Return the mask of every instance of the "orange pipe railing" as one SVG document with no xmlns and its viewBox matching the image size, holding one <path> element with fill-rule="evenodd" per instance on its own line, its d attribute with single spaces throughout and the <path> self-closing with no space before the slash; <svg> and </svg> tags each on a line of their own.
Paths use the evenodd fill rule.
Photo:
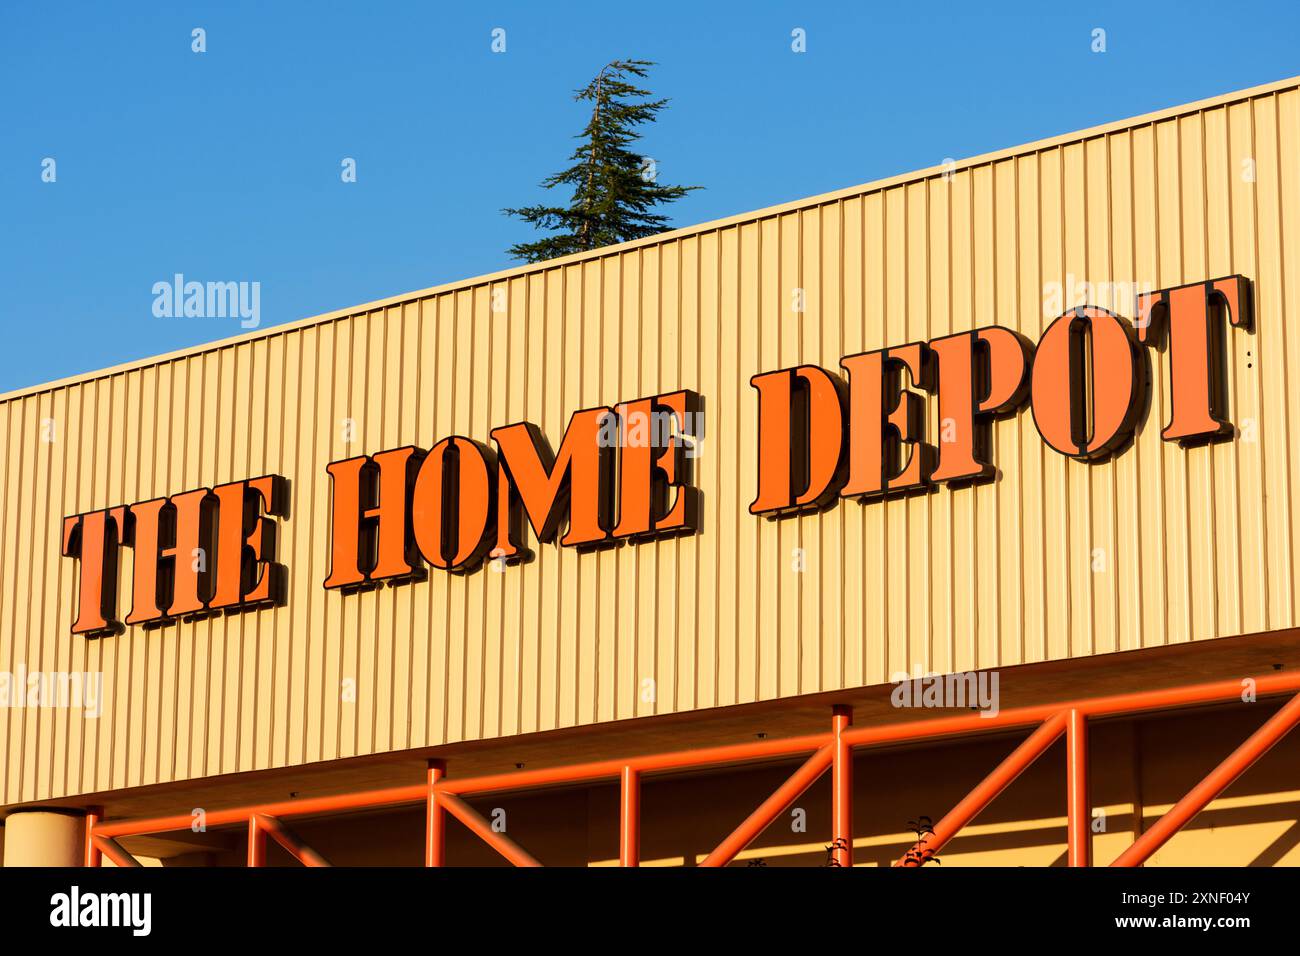
<svg viewBox="0 0 1300 956">
<path fill-rule="evenodd" d="M 257 814 L 252 814 L 247 821 L 247 842 L 246 865 L 251 868 L 256 868 L 266 866 L 267 834 L 257 823 Z"/>
<path fill-rule="evenodd" d="M 426 798 L 427 784 L 422 783 L 394 788 L 273 802 L 254 806 L 211 811 L 206 814 L 205 824 L 210 828 L 231 825 L 246 825 L 250 816 L 257 813 L 273 816 L 298 816 L 405 805 L 420 803 Z M 194 817 L 187 813 L 161 818 L 114 821 L 98 824 L 94 832 L 107 836 L 119 837 L 190 829 Z"/>
<path fill-rule="evenodd" d="M 278 818 L 256 814 L 249 820 L 253 825 L 275 841 L 301 863 L 309 867 L 329 867 L 330 865 L 319 853 L 306 844 Z M 263 849 L 263 863 L 266 856 Z"/>
<path fill-rule="evenodd" d="M 1031 764 L 1049 748 L 1064 731 L 1066 726 L 1066 714 L 1057 713 L 1042 724 L 928 833 L 922 837 L 895 865 L 905 867 L 920 867 L 931 858 L 961 829 L 984 809 Z"/>
<path fill-rule="evenodd" d="M 432 761 L 422 784 L 208 811 L 205 822 L 212 827 L 241 824 L 249 827 L 249 864 L 264 864 L 266 831 L 254 824 L 254 817 L 302 816 L 424 803 L 426 807 L 426 866 L 444 865 L 446 812 L 452 814 L 515 865 L 539 866 L 535 859 L 505 835 L 497 833 L 459 795 L 499 793 L 606 779 L 620 780 L 620 862 L 630 866 L 639 864 L 640 790 L 642 775 L 708 767 L 714 768 L 812 753 L 805 763 L 706 858 L 703 865 L 724 865 L 745 847 L 830 766 L 832 771 L 832 861 L 852 865 L 852 749 L 1040 725 L 1028 739 L 912 849 L 920 855 L 935 853 L 1063 733 L 1067 734 L 1067 840 L 1070 865 L 1089 865 L 1087 720 L 1238 699 L 1244 682 L 1229 680 L 1168 689 L 1115 695 L 1004 710 L 994 715 L 970 714 L 853 728 L 849 711 L 835 708 L 831 729 L 825 733 L 466 778 L 448 778 L 442 761 Z M 1115 866 L 1141 863 L 1300 721 L 1300 699 L 1298 695 L 1116 861 Z M 97 865 L 99 852 L 124 865 L 139 865 L 115 839 L 191 828 L 190 813 L 160 818 L 103 821 L 98 815 L 87 817 L 86 865 Z M 1252 680 L 1257 698 L 1300 692 L 1300 673 L 1266 675 Z"/>
<path fill-rule="evenodd" d="M 1067 744 L 1067 863 L 1073 867 L 1085 867 L 1090 865 L 1091 851 L 1088 740 L 1087 717 L 1075 708 L 1068 711 L 1068 720 L 1066 732 Z"/>
<path fill-rule="evenodd" d="M 558 784 L 569 784 L 604 779 L 618 779 L 626 766 L 643 774 L 738 764 L 811 752 L 826 744 L 830 735 L 822 733 L 813 735 L 728 745 L 555 767 L 504 773 L 473 778 L 448 778 L 439 787 L 440 792 L 464 794 L 521 790 Z"/>
<path fill-rule="evenodd" d="M 96 826 L 103 817 L 102 807 L 94 806 L 87 810 L 84 822 L 85 830 L 85 846 L 83 866 L 88 867 L 97 867 L 101 865 L 102 852 L 92 836 Z"/>
<path fill-rule="evenodd" d="M 461 798 L 453 794 L 435 791 L 435 800 L 485 842 L 517 867 L 541 867 L 539 862 L 505 834 L 496 832 L 490 824 Z"/>
<path fill-rule="evenodd" d="M 833 748 L 831 744 L 826 744 L 812 755 L 793 775 L 766 800 L 699 865 L 706 867 L 723 867 L 760 834 L 767 826 L 824 773 L 833 761 Z"/>
<path fill-rule="evenodd" d="M 426 830 L 425 867 L 442 867 L 445 862 L 445 813 L 436 798 L 436 788 L 445 774 L 445 763 L 440 760 L 429 760 L 427 767 L 426 792 L 425 798 L 426 808 Z"/>
<path fill-rule="evenodd" d="M 832 825 L 831 860 L 834 865 L 840 867 L 851 867 L 853 852 L 853 784 L 852 747 L 843 737 L 852 722 L 852 709 L 844 706 L 838 706 L 833 709 L 832 730 L 834 741 L 832 768 Z"/>
<path fill-rule="evenodd" d="M 622 772 L 620 784 L 620 866 L 631 867 L 639 866 L 640 790 L 640 772 L 626 765 Z"/>
<path fill-rule="evenodd" d="M 1171 837 L 1238 778 L 1300 722 L 1300 694 L 1285 705 L 1138 839 L 1112 863 L 1112 867 L 1135 867 L 1142 864 Z"/>
<path fill-rule="evenodd" d="M 106 856 L 120 867 L 139 868 L 143 865 L 113 838 L 92 832 L 90 836 L 90 841 L 94 846 L 97 856 Z"/>
</svg>

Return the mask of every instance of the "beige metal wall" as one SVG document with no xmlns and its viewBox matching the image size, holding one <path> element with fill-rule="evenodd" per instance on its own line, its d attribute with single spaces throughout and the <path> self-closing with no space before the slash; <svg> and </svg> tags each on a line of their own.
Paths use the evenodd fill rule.
<svg viewBox="0 0 1300 956">
<path fill-rule="evenodd" d="M 3 499 L 0 508 L 0 669 L 103 670 L 108 709 L 97 721 L 70 710 L 0 709 L 5 778 L 0 804 L 877 683 L 900 671 L 984 668 L 1295 626 L 1292 488 L 1300 397 L 1300 333 L 1285 327 L 1300 287 L 1300 81 L 1289 82 L 962 163 L 764 211 L 569 260 L 461 283 L 0 399 Z M 1229 336 L 1230 414 L 1244 434 L 1232 443 L 1185 451 L 1158 438 L 1167 413 L 1166 355 L 1155 355 L 1155 394 L 1134 446 L 1110 465 L 1081 465 L 1045 448 L 1027 412 L 995 426 L 996 484 L 773 522 L 747 514 L 755 491 L 756 405 L 750 375 L 806 361 L 834 369 L 842 355 L 998 322 L 1039 338 L 1046 282 L 1138 280 L 1166 286 L 1238 272 L 1255 281 L 1257 334 Z M 545 545 L 534 564 L 345 596 L 322 589 L 328 554 L 329 460 L 460 433 L 486 440 L 490 427 L 528 418 L 557 442 L 573 409 L 689 387 L 704 395 L 709 425 L 696 481 L 705 494 L 702 534 L 592 554 Z M 58 555 L 62 516 L 270 472 L 291 479 L 291 517 L 281 525 L 290 596 L 282 608 L 90 641 L 70 635 L 77 563 Z M 346 418 L 356 420 L 356 441 L 341 441 Z M 505 313 L 491 311 L 495 291 L 508 293 Z M 795 288 L 805 289 L 805 312 L 793 312 Z M 44 419 L 55 421 L 55 442 L 43 441 Z"/>
</svg>

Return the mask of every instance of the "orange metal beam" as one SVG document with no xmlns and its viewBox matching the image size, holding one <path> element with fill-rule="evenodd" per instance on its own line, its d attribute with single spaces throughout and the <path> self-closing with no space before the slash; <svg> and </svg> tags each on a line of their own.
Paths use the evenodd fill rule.
<svg viewBox="0 0 1300 956">
<path fill-rule="evenodd" d="M 640 772 L 626 765 L 622 771 L 620 787 L 620 865 L 624 867 L 639 867 L 640 819 Z"/>
<path fill-rule="evenodd" d="M 256 813 L 252 818 L 252 822 L 273 839 L 296 859 L 308 867 L 328 867 L 331 865 L 319 853 L 306 844 L 290 829 L 277 818 Z"/>
<path fill-rule="evenodd" d="M 100 853 L 107 857 L 120 867 L 142 867 L 141 863 L 114 839 L 96 833 L 92 835 L 92 841 Z"/>
<path fill-rule="evenodd" d="M 265 866 L 266 854 L 266 833 L 257 823 L 257 814 L 252 814 L 247 821 L 247 867 L 256 868 Z"/>
<path fill-rule="evenodd" d="M 393 788 L 349 793 L 321 797 L 290 800 L 207 812 L 206 823 L 209 828 L 245 824 L 252 814 L 259 813 L 271 816 L 289 817 L 422 803 L 428 786 L 424 783 Z M 188 813 L 179 815 L 143 820 L 113 821 L 96 827 L 96 833 L 116 837 L 190 829 L 194 818 Z"/>
<path fill-rule="evenodd" d="M 1089 717 L 1113 716 L 1239 699 L 1242 689 L 1242 681 L 1234 679 L 1169 689 L 1108 696 L 1002 710 L 995 715 L 975 714 L 925 719 L 900 723 L 850 729 L 843 734 L 852 747 L 865 746 L 1003 730 L 1015 727 L 1039 724 L 1064 711 L 1075 709 Z M 1300 692 L 1300 671 L 1254 678 L 1258 697 Z"/>
<path fill-rule="evenodd" d="M 575 783 L 605 778 L 618 780 L 625 765 L 643 772 L 665 771 L 748 762 L 812 751 L 829 742 L 828 733 L 798 737 L 714 747 L 471 778 L 444 778 L 436 785 L 439 793 L 466 794 L 528 789 L 556 784 Z M 426 782 L 421 784 L 209 811 L 206 820 L 209 827 L 243 824 L 251 813 L 288 817 L 423 803 L 428 798 Z M 117 821 L 99 825 L 96 832 L 115 837 L 190 829 L 193 817 L 187 813 L 168 817 Z"/>
<path fill-rule="evenodd" d="M 1066 728 L 1067 717 L 1065 713 L 1059 713 L 1051 717 L 1040 726 L 928 833 L 919 840 L 895 865 L 902 867 L 920 867 L 938 852 L 959 831 L 991 803 L 1003 790 L 1056 741 Z"/>
<path fill-rule="evenodd" d="M 84 822 L 85 830 L 83 866 L 88 867 L 98 867 L 102 865 L 102 853 L 93 838 L 95 828 L 103 816 L 103 807 L 94 806 L 87 810 Z"/>
<path fill-rule="evenodd" d="M 852 748 L 843 736 L 852 723 L 852 708 L 845 706 L 836 706 L 833 711 L 833 729 L 834 745 L 832 769 L 832 829 L 831 862 L 838 867 L 851 867 L 853 854 L 853 783 Z"/>
<path fill-rule="evenodd" d="M 726 865 L 751 842 L 823 774 L 833 761 L 833 748 L 831 744 L 826 744 L 818 750 L 780 787 L 766 800 L 701 863 L 701 867 L 721 867 Z"/>
<path fill-rule="evenodd" d="M 440 780 L 445 776 L 445 763 L 440 760 L 429 760 L 427 765 L 426 786 L 426 828 L 425 867 L 441 867 L 445 865 L 445 813 L 436 798 L 435 789 Z"/>
<path fill-rule="evenodd" d="M 436 801 L 485 842 L 517 867 L 541 867 L 539 862 L 505 834 L 496 832 L 489 823 L 460 797 L 448 793 L 436 792 Z"/>
<path fill-rule="evenodd" d="M 563 766 L 505 773 L 472 778 L 455 778 L 442 781 L 439 786 L 439 792 L 466 794 L 523 789 L 601 779 L 619 779 L 625 766 L 644 774 L 741 763 L 811 752 L 828 743 L 830 735 L 823 733 L 797 737 L 759 741 Z"/>
<path fill-rule="evenodd" d="M 1086 867 L 1091 865 L 1091 842 L 1089 784 L 1088 729 L 1086 716 L 1076 709 L 1068 711 L 1066 735 L 1067 739 L 1067 853 L 1068 865 L 1074 867 Z"/>
<path fill-rule="evenodd" d="M 1114 867 L 1136 867 L 1146 862 L 1150 856 L 1227 788 L 1300 722 L 1300 694 L 1288 702 L 1149 829 L 1110 865 Z"/>
</svg>

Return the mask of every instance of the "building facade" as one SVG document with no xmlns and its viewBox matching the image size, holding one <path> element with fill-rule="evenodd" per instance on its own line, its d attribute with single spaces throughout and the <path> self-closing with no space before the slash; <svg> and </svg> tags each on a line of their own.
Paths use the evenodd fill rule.
<svg viewBox="0 0 1300 956">
<path fill-rule="evenodd" d="M 1296 864 L 1300 771 L 1296 583 L 1300 570 L 1291 488 L 1300 475 L 1300 333 L 1287 327 L 1300 291 L 1300 80 L 1292 80 L 593 252 L 460 282 L 0 396 L 0 662 L 9 695 L 0 713 L 6 863 L 188 864 L 789 864 Z"/>
</svg>

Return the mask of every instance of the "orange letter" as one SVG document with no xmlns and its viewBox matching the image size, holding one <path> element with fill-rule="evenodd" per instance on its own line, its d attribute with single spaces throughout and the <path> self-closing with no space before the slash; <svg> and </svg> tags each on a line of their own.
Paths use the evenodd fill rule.
<svg viewBox="0 0 1300 956">
<path fill-rule="evenodd" d="M 758 493 L 749 510 L 754 514 L 770 514 L 819 507 L 836 494 L 843 481 L 842 464 L 844 424 L 842 379 L 817 366 L 805 365 L 752 376 L 750 383 L 759 393 Z"/>
<path fill-rule="evenodd" d="M 72 633 L 90 634 L 103 633 L 116 629 L 120 623 L 115 618 L 117 590 L 117 564 L 122 532 L 126 521 L 126 508 L 118 507 L 65 518 L 63 532 L 63 555 L 80 559 L 80 582 L 78 615 L 72 627 Z"/>
<path fill-rule="evenodd" d="M 928 347 L 920 342 L 898 347 L 857 354 L 843 358 L 841 364 L 849 373 L 849 469 L 847 481 L 840 493 L 842 497 L 864 497 L 925 488 L 930 482 L 934 456 L 934 449 L 923 441 L 924 401 L 921 395 L 907 388 L 902 375 L 906 372 L 915 386 L 929 389 L 932 363 Z"/>
<path fill-rule="evenodd" d="M 363 456 L 331 463 L 326 470 L 333 477 L 334 493 L 332 532 L 331 570 L 323 585 L 327 588 L 345 587 L 412 574 L 419 559 L 410 535 L 408 515 L 408 495 L 419 461 L 415 447 L 405 446 L 368 457 Z"/>
<path fill-rule="evenodd" d="M 1030 343 L 1014 331 L 1000 326 L 991 326 L 932 340 L 929 345 L 937 360 L 939 427 L 938 462 L 930 480 L 936 482 L 978 481 L 992 477 L 997 472 L 991 461 L 991 419 L 1019 407 L 1028 394 Z"/>
<path fill-rule="evenodd" d="M 130 505 L 129 509 L 132 547 L 134 551 L 133 566 L 133 597 L 131 610 L 125 619 L 126 624 L 131 625 L 159 620 L 163 617 L 163 610 L 160 606 L 160 560 L 171 555 L 174 550 L 161 548 L 161 531 L 164 509 L 168 503 L 165 497 Z"/>
<path fill-rule="evenodd" d="M 1162 317 L 1166 320 L 1170 355 L 1171 418 L 1161 434 L 1164 440 L 1192 444 L 1231 435 L 1234 427 L 1226 418 L 1226 389 L 1221 327 L 1213 321 L 1212 308 L 1220 304 L 1225 307 L 1230 325 L 1249 330 L 1251 326 L 1250 283 L 1243 276 L 1229 277 L 1175 287 L 1141 295 L 1138 301 L 1138 339 L 1147 345 L 1156 346 L 1159 337 L 1155 325 Z"/>
<path fill-rule="evenodd" d="M 450 570 L 469 570 L 479 562 L 490 539 L 489 531 L 494 501 L 495 456 L 490 450 L 467 438 L 451 437 L 438 442 L 424 459 L 416 479 L 411 507 L 414 536 L 423 558 L 435 567 Z"/>
<path fill-rule="evenodd" d="M 499 489 L 497 546 L 492 554 L 509 558 L 518 554 L 521 545 L 510 515 L 515 498 L 521 503 L 539 542 L 553 539 L 568 512 L 568 531 L 561 540 L 562 545 L 588 545 L 609 539 L 607 527 L 613 475 L 613 450 L 602 446 L 600 438 L 602 422 L 613 411 L 606 406 L 574 412 L 557 455 L 553 456 L 543 435 L 533 424 L 522 422 L 498 428 L 489 433 L 499 448 Z"/>
<path fill-rule="evenodd" d="M 218 502 L 216 549 L 216 589 L 209 606 L 214 609 L 276 601 L 280 598 L 279 569 L 274 563 L 276 524 L 270 515 L 283 515 L 286 492 L 284 479 L 277 476 L 264 477 L 217 486 L 213 490 Z"/>
<path fill-rule="evenodd" d="M 700 397 L 694 392 L 685 390 L 616 406 L 619 444 L 618 468 L 619 474 L 618 523 L 612 532 L 615 537 L 631 537 L 669 531 L 692 531 L 698 529 L 698 489 L 690 486 L 689 466 L 683 437 L 698 414 Z M 676 501 L 668 505 L 671 488 L 677 488 Z"/>
<path fill-rule="evenodd" d="M 199 612 L 205 608 L 213 574 L 211 550 L 213 546 L 212 533 L 214 502 L 209 489 L 203 488 L 173 496 L 168 500 L 174 515 L 174 548 L 168 550 L 172 558 L 172 580 L 171 597 L 167 612 L 168 617 L 178 617 Z M 202 568 L 196 562 L 196 551 L 201 552 Z"/>
<path fill-rule="evenodd" d="M 1039 343 L 1032 373 L 1032 413 L 1039 432 L 1046 443 L 1063 454 L 1082 459 L 1092 459 L 1107 455 L 1128 438 L 1135 424 L 1140 401 L 1138 352 L 1128 323 L 1102 308 L 1084 305 L 1063 314 L 1048 327 Z"/>
</svg>

